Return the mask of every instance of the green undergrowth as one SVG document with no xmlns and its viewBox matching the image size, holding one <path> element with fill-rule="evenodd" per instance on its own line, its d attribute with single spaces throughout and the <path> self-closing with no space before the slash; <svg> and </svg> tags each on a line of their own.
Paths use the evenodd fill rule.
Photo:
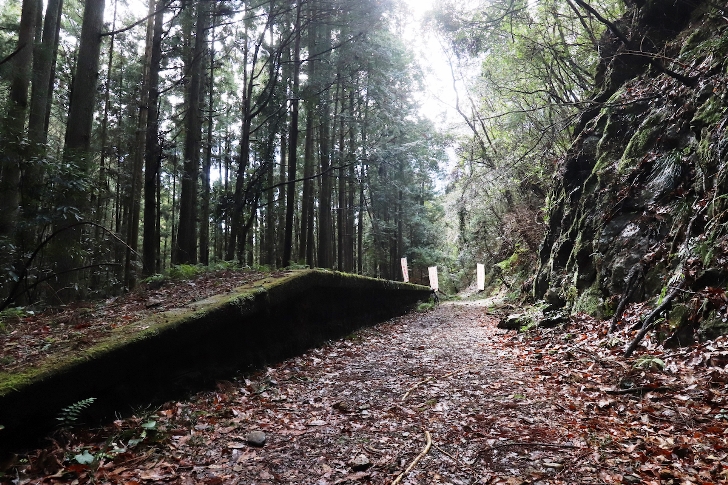
<svg viewBox="0 0 728 485">
<path fill-rule="evenodd" d="M 271 273 L 271 268 L 267 266 L 245 267 L 234 261 L 223 261 L 207 266 L 201 264 L 193 265 L 186 264 L 178 265 L 174 265 L 164 273 L 150 276 L 142 280 L 142 284 L 153 286 L 160 286 L 170 281 L 176 281 L 192 279 L 200 275 L 217 271 L 234 270 L 243 270 L 247 269 L 267 273 Z"/>
</svg>

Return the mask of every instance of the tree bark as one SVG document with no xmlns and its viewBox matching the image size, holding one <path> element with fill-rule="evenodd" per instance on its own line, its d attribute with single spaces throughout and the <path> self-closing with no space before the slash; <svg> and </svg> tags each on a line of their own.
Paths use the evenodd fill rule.
<svg viewBox="0 0 728 485">
<path fill-rule="evenodd" d="M 343 77 L 339 76 L 339 102 L 340 106 L 339 123 L 338 158 L 337 160 L 339 167 L 337 171 L 338 180 L 337 197 L 338 195 L 337 208 L 337 242 L 336 246 L 337 250 L 337 266 L 339 271 L 345 271 L 344 252 L 344 245 L 346 222 L 345 223 L 346 200 L 346 193 L 345 172 L 344 165 L 346 157 L 345 132 L 346 128 L 345 117 L 345 104 L 346 92 Z"/>
<path fill-rule="evenodd" d="M 209 232 L 210 222 L 210 175 L 212 160 L 213 130 L 214 118 L 214 98 L 215 42 L 215 22 L 216 16 L 214 11 L 212 17 L 211 38 L 209 52 L 209 78 L 207 108 L 208 112 L 207 121 L 207 128 L 205 150 L 205 156 L 203 164 L 202 178 L 203 190 L 201 205 L 202 212 L 200 230 L 200 262 L 207 267 L 209 263 L 210 244 L 209 243 L 210 236 Z"/>
<path fill-rule="evenodd" d="M 283 254 L 283 267 L 291 266 L 292 259 L 295 200 L 295 183 L 297 167 L 297 154 L 298 134 L 300 71 L 301 10 L 301 2 L 298 2 L 296 12 L 295 31 L 295 42 L 293 54 L 293 78 L 291 108 L 291 118 L 289 131 L 288 152 L 288 175 L 286 215 Z"/>
<path fill-rule="evenodd" d="M 142 258 L 143 262 L 143 275 L 149 276 L 155 273 L 159 265 L 160 251 L 160 241 L 157 226 L 159 215 L 157 209 L 159 201 L 157 195 L 160 184 L 161 147 L 159 141 L 159 74 L 162 56 L 161 42 L 163 30 L 164 11 L 159 8 L 154 17 L 154 26 L 151 55 L 149 69 L 149 88 L 148 111 L 146 131 L 144 183 L 144 210 Z M 157 8 L 160 2 L 165 0 L 150 0 L 150 4 Z"/>
<path fill-rule="evenodd" d="M 90 150 L 98 73 L 105 0 L 87 0 L 85 4 L 77 63 L 71 93 L 63 155 L 64 163 L 77 166 L 73 181 L 78 188 L 69 191 L 62 202 L 67 207 L 76 211 L 79 218 L 85 219 L 89 218 L 90 203 L 84 183 L 88 183 L 93 166 L 93 158 Z M 57 264 L 56 271 L 59 275 L 56 285 L 57 289 L 56 293 L 59 298 L 83 296 L 85 290 L 76 286 L 79 278 L 74 269 L 82 266 L 83 256 L 77 249 L 80 245 L 80 233 L 75 230 L 62 232 L 56 239 L 54 246 Z M 58 217 L 55 222 L 60 227 L 69 224 L 66 217 Z"/>
<path fill-rule="evenodd" d="M 77 161 L 86 173 L 91 166 L 91 160 L 88 154 L 90 147 L 95 101 L 95 95 L 98 78 L 99 59 L 105 0 L 87 0 L 85 6 L 78 58 L 71 95 L 65 140 L 64 159 L 71 159 L 78 156 Z"/>
<path fill-rule="evenodd" d="M 201 140 L 201 115 L 200 104 L 201 94 L 202 60 L 206 38 L 205 32 L 208 14 L 206 5 L 210 2 L 200 1 L 196 8 L 194 36 L 194 47 L 185 65 L 189 66 L 190 80 L 186 94 L 187 100 L 186 104 L 187 110 L 185 136 L 183 170 L 181 185 L 179 221 L 176 251 L 173 251 L 173 264 L 196 264 L 198 260 L 197 255 L 197 203 Z"/>
<path fill-rule="evenodd" d="M 332 179 L 329 173 L 331 165 L 330 95 L 328 89 L 321 93 L 319 119 L 319 154 L 321 173 L 321 185 L 319 198 L 318 237 L 318 266 L 324 268 L 332 268 L 331 255 L 331 215 Z M 322 52 L 327 52 L 320 57 L 322 65 L 327 65 L 330 55 L 331 24 L 325 22 L 320 42 Z M 326 86 L 329 82 L 328 77 L 321 77 L 321 86 Z"/>
<path fill-rule="evenodd" d="M 46 112 L 52 101 L 52 93 L 53 81 L 52 77 L 54 61 L 57 53 L 57 44 L 56 40 L 60 27 L 60 19 L 64 0 L 49 0 L 46 9 L 41 42 L 36 44 L 36 48 L 33 60 L 33 79 L 31 97 L 28 132 L 30 144 L 40 149 L 47 141 Z M 32 175 L 28 174 L 28 179 L 32 178 Z M 44 150 L 38 150 L 39 154 Z"/>
<path fill-rule="evenodd" d="M 0 213 L 0 251 L 3 255 L 0 261 L 4 263 L 7 255 L 12 261 L 12 240 L 15 236 L 20 208 L 20 195 L 21 163 L 25 154 L 22 146 L 28 109 L 28 93 L 32 68 L 36 15 L 40 4 L 39 0 L 23 0 L 17 47 L 17 53 L 12 59 L 12 75 L 7 110 L 2 134 L 4 155 L 0 166 L 0 192 L 3 197 L 3 209 Z"/>
<path fill-rule="evenodd" d="M 126 287 L 130 289 L 136 287 L 137 273 L 134 267 L 136 262 L 139 234 L 143 177 L 143 169 L 146 151 L 147 132 L 150 98 L 152 61 L 154 36 L 154 24 L 155 0 L 149 0 L 148 11 L 149 16 L 147 20 L 144 63 L 141 86 L 141 97 L 138 110 L 138 117 L 133 157 L 130 211 L 131 209 L 130 223 L 127 228 L 127 244 L 125 262 L 125 279 Z"/>
<path fill-rule="evenodd" d="M 316 101 L 316 91 L 317 85 L 316 74 L 317 36 L 317 24 L 315 20 L 316 6 L 316 0 L 309 0 L 309 14 L 307 49 L 309 58 L 307 65 L 307 83 L 305 101 L 306 121 L 304 151 L 304 160 L 303 187 L 301 215 L 301 231 L 299 255 L 306 260 L 306 265 L 314 267 L 314 243 L 313 238 L 314 214 L 314 181 L 312 177 L 315 169 L 314 150 L 314 124 Z"/>
<path fill-rule="evenodd" d="M 32 156 L 22 171 L 20 184 L 22 215 L 24 222 L 19 247 L 21 252 L 26 252 L 40 243 L 37 219 L 42 200 L 45 172 L 41 164 L 36 161 L 45 157 L 47 138 L 46 114 L 52 102 L 53 68 L 57 50 L 57 39 L 63 2 L 62 0 L 50 0 L 47 5 L 41 39 L 37 37 L 33 57 L 33 67 L 28 128 L 29 145 Z M 38 9 L 37 19 L 42 12 Z M 36 33 L 40 26 L 36 25 Z"/>
<path fill-rule="evenodd" d="M 284 122 L 284 126 L 280 134 L 280 149 L 279 182 L 280 186 L 278 189 L 278 210 L 277 214 L 278 220 L 277 225 L 278 229 L 276 247 L 276 266 L 279 268 L 284 267 L 283 260 L 285 241 L 285 224 L 287 205 L 286 198 L 287 188 L 285 184 L 287 177 L 287 142 L 288 134 L 287 127 Z M 286 78 L 284 73 L 284 79 Z"/>
<path fill-rule="evenodd" d="M 345 248 L 345 271 L 350 272 L 355 271 L 354 250 L 354 246 L 355 242 L 354 237 L 355 228 L 354 215 L 355 175 L 356 149 L 356 133 L 354 127 L 354 110 L 355 104 L 354 100 L 355 96 L 355 91 L 353 88 L 350 93 L 349 102 L 349 111 L 351 114 L 352 123 L 349 128 L 349 146 L 346 171 L 346 210 L 345 221 L 346 230 L 344 242 Z"/>
</svg>

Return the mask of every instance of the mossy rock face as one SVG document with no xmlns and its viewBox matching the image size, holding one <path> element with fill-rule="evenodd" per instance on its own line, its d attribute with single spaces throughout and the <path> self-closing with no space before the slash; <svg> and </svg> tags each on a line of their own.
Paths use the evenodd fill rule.
<svg viewBox="0 0 728 485">
<path fill-rule="evenodd" d="M 698 331 L 698 336 L 701 341 L 711 340 L 723 335 L 728 335 L 728 320 L 722 315 L 718 314 L 713 310 L 705 320 L 701 322 Z"/>
<path fill-rule="evenodd" d="M 0 431 L 0 451 L 17 450 L 52 430 L 59 410 L 91 396 L 97 399 L 88 410 L 92 420 L 107 420 L 117 413 L 128 414 L 132 409 L 183 397 L 193 391 L 209 387 L 221 378 L 229 378 L 238 372 L 259 368 L 298 354 L 327 340 L 343 337 L 362 327 L 402 314 L 431 295 L 427 287 L 325 271 L 308 270 L 293 273 L 278 279 L 270 278 L 246 285 L 229 294 L 217 296 L 150 317 L 113 333 L 109 338 L 76 355 L 50 360 L 37 367 L 12 374 L 0 374 L 0 423 L 6 428 Z"/>
<path fill-rule="evenodd" d="M 533 315 L 525 314 L 510 314 L 500 320 L 497 326 L 500 329 L 521 331 L 526 328 L 534 326 L 536 322 Z"/>
<path fill-rule="evenodd" d="M 683 304 L 677 304 L 673 305 L 669 312 L 669 324 L 671 329 L 676 329 L 686 325 L 691 314 L 691 310 L 687 305 Z"/>
<path fill-rule="evenodd" d="M 582 312 L 599 319 L 607 318 L 609 316 L 605 308 L 605 302 L 598 288 L 594 285 L 579 295 L 575 301 L 572 310 L 573 313 L 578 313 Z"/>
<path fill-rule="evenodd" d="M 549 291 L 559 291 L 568 296 L 568 308 L 600 317 L 608 316 L 608 302 L 619 301 L 626 291 L 628 275 L 638 266 L 643 270 L 629 301 L 655 300 L 670 280 L 681 277 L 688 261 L 696 262 L 697 279 L 688 279 L 690 290 L 701 292 L 707 287 L 724 287 L 728 278 L 714 270 L 724 268 L 728 255 L 728 237 L 724 234 L 728 208 L 728 142 L 725 134 L 728 123 L 728 93 L 718 81 L 721 73 L 728 72 L 728 28 L 720 8 L 708 2 L 667 2 L 655 1 L 627 2 L 628 10 L 618 22 L 635 38 L 650 38 L 656 50 L 690 68 L 680 72 L 695 79 L 695 85 L 675 78 L 620 50 L 622 45 L 603 45 L 600 68 L 609 67 L 598 80 L 593 108 L 586 111 L 575 128 L 574 140 L 559 166 L 549 200 L 546 230 L 532 296 L 539 301 Z M 704 339 L 728 332 L 728 323 L 713 319 L 701 327 L 700 337 Z M 689 299 L 690 292 L 677 297 L 675 303 Z M 689 240 L 684 240 L 690 223 Z"/>
</svg>

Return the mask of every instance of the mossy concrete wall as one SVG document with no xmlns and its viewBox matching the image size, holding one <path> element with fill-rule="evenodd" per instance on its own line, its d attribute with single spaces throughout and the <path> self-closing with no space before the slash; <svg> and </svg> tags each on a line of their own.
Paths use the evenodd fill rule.
<svg viewBox="0 0 728 485">
<path fill-rule="evenodd" d="M 89 397 L 97 398 L 89 410 L 94 420 L 112 419 L 115 413 L 126 414 L 138 407 L 161 403 L 213 385 L 216 379 L 229 377 L 240 371 L 251 370 L 298 354 L 327 340 L 343 337 L 361 327 L 401 315 L 420 301 L 428 299 L 430 291 L 426 287 L 324 271 L 308 270 L 293 273 L 283 278 L 262 280 L 240 288 L 233 293 L 193 303 L 184 308 L 155 315 L 135 324 L 136 331 L 122 330 L 92 348 L 73 356 L 45 363 L 42 367 L 11 375 L 0 375 L 0 424 L 6 427 L 0 431 L 0 452 L 15 450 L 31 445 L 54 428 L 55 418 L 62 408 Z"/>
</svg>

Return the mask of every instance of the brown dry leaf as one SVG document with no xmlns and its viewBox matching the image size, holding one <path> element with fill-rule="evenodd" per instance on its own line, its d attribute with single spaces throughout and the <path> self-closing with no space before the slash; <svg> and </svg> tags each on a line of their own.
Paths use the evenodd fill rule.
<svg viewBox="0 0 728 485">
<path fill-rule="evenodd" d="M 169 477 L 169 475 L 165 473 L 158 470 L 144 470 L 139 475 L 139 479 L 147 481 L 156 481 L 163 480 Z"/>
</svg>

